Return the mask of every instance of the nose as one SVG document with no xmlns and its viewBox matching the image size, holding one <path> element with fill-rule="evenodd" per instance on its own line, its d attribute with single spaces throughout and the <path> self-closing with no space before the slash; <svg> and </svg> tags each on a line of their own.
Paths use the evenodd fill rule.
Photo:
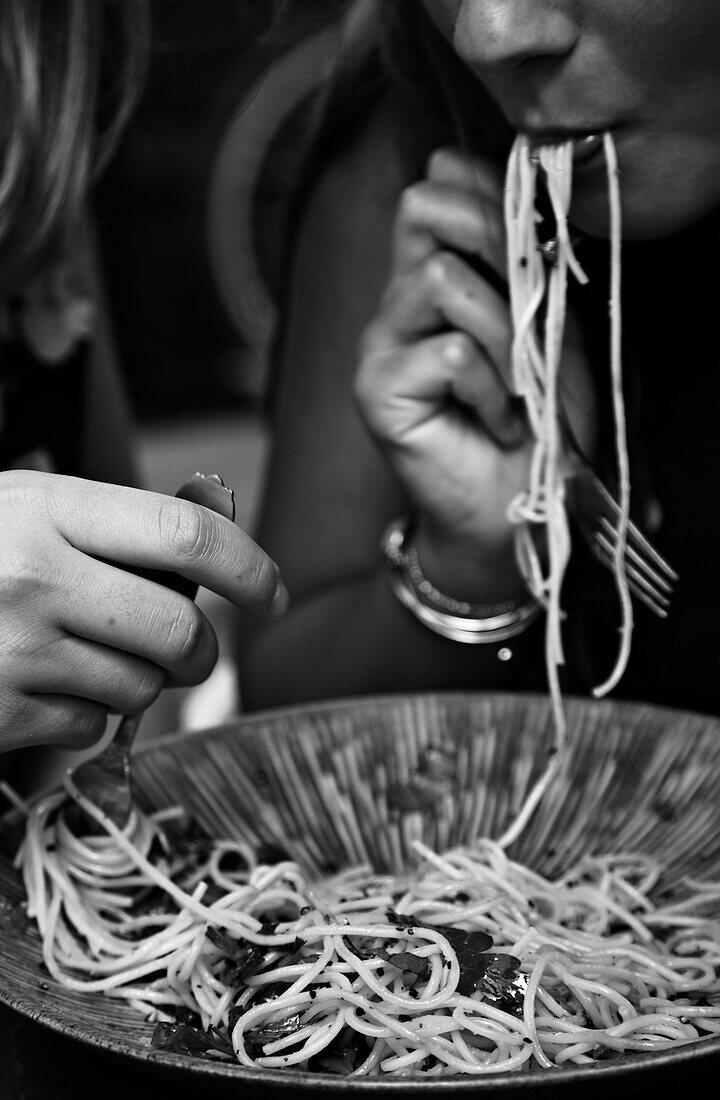
<svg viewBox="0 0 720 1100">
<path fill-rule="evenodd" d="M 454 42 L 456 51 L 474 70 L 481 72 L 515 68 L 531 59 L 549 59 L 561 57 L 571 51 L 579 36 L 580 28 L 577 12 L 577 0 L 463 0 L 455 23 Z"/>
</svg>

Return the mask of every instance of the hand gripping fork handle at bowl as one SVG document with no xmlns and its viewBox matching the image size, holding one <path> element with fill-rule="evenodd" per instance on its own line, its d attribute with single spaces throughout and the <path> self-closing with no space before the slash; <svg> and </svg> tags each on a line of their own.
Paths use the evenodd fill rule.
<svg viewBox="0 0 720 1100">
<path fill-rule="evenodd" d="M 132 746 L 142 717 L 142 713 L 123 716 L 110 742 L 103 750 L 71 770 L 71 778 L 76 788 L 119 827 L 123 827 L 128 821 L 133 805 L 132 779 L 130 758 Z M 174 495 L 219 513 L 232 521 L 235 517 L 234 495 L 217 474 L 205 475 L 197 473 Z M 168 572 L 136 570 L 143 575 L 194 599 L 197 593 L 197 585 L 176 574 Z M 75 823 L 85 831 L 96 832 L 96 827 L 78 807 L 73 807 Z"/>
</svg>

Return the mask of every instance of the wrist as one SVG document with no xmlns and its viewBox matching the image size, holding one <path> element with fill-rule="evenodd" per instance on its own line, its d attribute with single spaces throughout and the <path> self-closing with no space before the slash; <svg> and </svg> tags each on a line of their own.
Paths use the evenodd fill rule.
<svg viewBox="0 0 720 1100">
<path fill-rule="evenodd" d="M 392 522 L 383 534 L 382 547 L 389 568 L 388 579 L 395 596 L 427 628 L 452 640 L 467 643 L 492 643 L 504 641 L 524 631 L 540 614 L 542 605 L 524 589 L 518 598 L 497 599 L 497 594 L 492 602 L 477 603 L 451 596 L 437 588 L 423 573 L 412 539 L 412 523 L 403 518 Z"/>
<path fill-rule="evenodd" d="M 423 519 L 409 524 L 406 537 L 406 548 L 416 560 L 418 568 L 427 582 L 446 596 L 462 603 L 488 605 L 527 600 L 527 587 L 519 570 L 512 540 L 508 541 L 507 545 L 489 550 L 471 539 L 449 535 Z"/>
</svg>

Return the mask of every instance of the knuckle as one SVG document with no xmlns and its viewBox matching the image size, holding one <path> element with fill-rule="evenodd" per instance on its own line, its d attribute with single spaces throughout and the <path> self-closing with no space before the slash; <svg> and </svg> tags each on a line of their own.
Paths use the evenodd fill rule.
<svg viewBox="0 0 720 1100">
<path fill-rule="evenodd" d="M 359 368 L 364 371 L 374 369 L 375 359 L 389 348 L 393 346 L 395 339 L 392 327 L 392 319 L 388 311 L 392 309 L 397 291 L 396 285 L 394 284 L 386 291 L 380 306 L 381 311 L 378 316 L 365 326 L 360 335 L 358 342 L 358 358 Z"/>
<path fill-rule="evenodd" d="M 406 187 L 401 193 L 398 201 L 397 216 L 399 225 L 412 225 L 422 220 L 425 212 L 427 185 L 421 180 Z"/>
<path fill-rule="evenodd" d="M 164 624 L 162 643 L 164 663 L 176 664 L 192 656 L 198 648 L 203 631 L 203 619 L 201 613 L 194 604 L 186 600 Z"/>
<path fill-rule="evenodd" d="M 274 594 L 278 581 L 278 569 L 275 563 L 261 550 L 253 548 L 243 566 L 243 576 L 252 593 L 256 594 L 258 604 L 269 604 Z"/>
<path fill-rule="evenodd" d="M 444 291 L 448 285 L 456 282 L 460 268 L 460 261 L 455 255 L 447 251 L 436 251 L 425 262 L 423 275 L 425 279 L 431 288 L 438 292 Z"/>
<path fill-rule="evenodd" d="M 12 595 L 13 601 L 28 595 L 44 584 L 44 564 L 40 556 L 29 545 L 17 545 L 5 546 L 0 557 L 0 599 L 7 598 Z"/>
<path fill-rule="evenodd" d="M 437 176 L 443 177 L 449 169 L 457 165 L 460 159 L 457 154 L 447 147 L 439 147 L 432 152 L 427 159 L 426 166 L 426 174 L 431 179 Z"/>
<path fill-rule="evenodd" d="M 444 338 L 442 348 L 446 359 L 458 368 L 464 368 L 475 357 L 476 345 L 474 341 L 468 334 L 461 331 L 456 331 L 449 334 Z"/>
<path fill-rule="evenodd" d="M 352 393 L 355 405 L 367 426 L 375 435 L 381 435 L 383 430 L 383 411 L 385 407 L 387 383 L 390 373 L 388 358 L 375 355 L 363 360 L 353 379 Z"/>
<path fill-rule="evenodd" d="M 0 471 L 0 508 L 7 506 L 14 510 L 18 508 L 26 508 L 34 492 L 38 490 L 42 493 L 52 484 L 48 475 L 35 471 L 11 470 Z"/>
<path fill-rule="evenodd" d="M 22 515 L 24 524 L 40 525 L 35 529 L 41 531 L 56 527 L 73 512 L 73 479 L 59 474 L 28 470 L 0 472 L 0 516 L 8 514 L 11 526 L 18 527 L 18 517 Z"/>
<path fill-rule="evenodd" d="M 62 658 L 66 640 L 62 633 L 40 622 L 35 612 L 28 614 L 7 616 L 0 634 L 0 652 L 3 665 L 17 675 L 18 681 L 27 682 L 37 673 L 52 667 L 55 662 Z"/>
<path fill-rule="evenodd" d="M 206 558 L 213 542 L 213 525 L 206 511 L 187 502 L 174 499 L 162 504 L 159 515 L 159 532 L 163 545 L 167 547 L 174 558 L 183 565 L 192 565 Z"/>
<path fill-rule="evenodd" d="M 148 663 L 144 664 L 139 663 L 136 671 L 127 681 L 121 708 L 124 713 L 135 714 L 149 707 L 158 697 L 165 683 L 165 676 L 161 669 Z"/>
</svg>

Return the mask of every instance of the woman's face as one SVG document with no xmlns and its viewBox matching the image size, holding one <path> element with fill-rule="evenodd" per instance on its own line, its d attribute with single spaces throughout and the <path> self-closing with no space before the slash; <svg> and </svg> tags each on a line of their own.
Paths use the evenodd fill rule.
<svg viewBox="0 0 720 1100">
<path fill-rule="evenodd" d="M 571 218 L 588 233 L 607 234 L 608 202 L 602 143 L 591 136 L 610 130 L 617 149 L 622 194 L 624 236 L 649 239 L 683 228 L 720 203 L 720 0 L 420 0 L 458 54 L 488 88 L 512 125 L 540 143 L 577 140 Z"/>
</svg>

